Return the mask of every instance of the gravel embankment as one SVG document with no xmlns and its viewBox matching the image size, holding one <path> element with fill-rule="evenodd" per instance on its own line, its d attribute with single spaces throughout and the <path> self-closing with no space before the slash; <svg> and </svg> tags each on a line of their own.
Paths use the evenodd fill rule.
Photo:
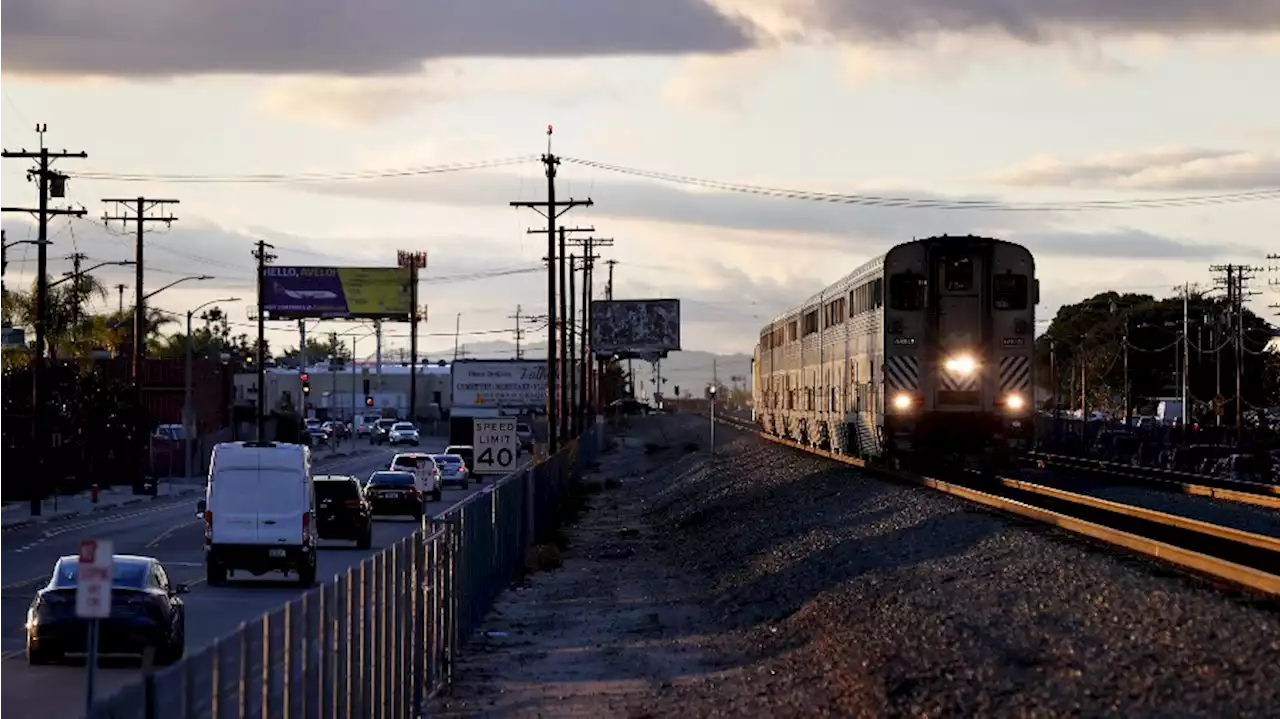
<svg viewBox="0 0 1280 719">
<path fill-rule="evenodd" d="M 1076 478 L 1062 471 L 1023 470 L 1012 474 L 1016 478 L 1104 499 L 1212 523 L 1241 530 L 1274 537 L 1280 537 L 1280 513 L 1273 509 L 1243 503 L 1124 485 L 1107 485 L 1100 481 Z"/>
<path fill-rule="evenodd" d="M 717 469 L 690 476 L 661 494 L 649 518 L 670 527 L 670 562 L 702 576 L 721 632 L 707 650 L 721 670 L 681 682 L 644 706 L 651 716 L 992 716 L 1273 717 L 1280 700 L 1280 617 L 1271 605 L 1250 604 L 1154 564 L 1129 559 L 939 494 L 860 477 L 856 471 L 725 429 L 720 436 L 737 440 L 722 452 Z"/>
</svg>

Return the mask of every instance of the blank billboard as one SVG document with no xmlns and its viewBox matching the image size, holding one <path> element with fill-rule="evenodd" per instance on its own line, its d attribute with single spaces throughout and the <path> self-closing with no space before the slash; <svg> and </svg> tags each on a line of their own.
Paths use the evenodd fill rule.
<svg viewBox="0 0 1280 719">
<path fill-rule="evenodd" d="M 656 299 L 652 300 L 594 300 L 591 305 L 591 344 L 592 352 L 599 355 L 610 355 L 624 353 L 661 353 L 680 350 L 680 302 L 676 299 Z"/>
</svg>

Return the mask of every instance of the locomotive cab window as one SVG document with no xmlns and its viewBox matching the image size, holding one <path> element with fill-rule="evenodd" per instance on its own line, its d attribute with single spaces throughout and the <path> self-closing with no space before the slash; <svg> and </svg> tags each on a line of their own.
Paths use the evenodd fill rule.
<svg viewBox="0 0 1280 719">
<path fill-rule="evenodd" d="M 992 295 L 993 307 L 998 310 L 1025 310 L 1028 305 L 1028 280 L 1025 275 L 1008 273 L 1010 274 L 996 275 L 993 279 L 993 290 Z"/>
<path fill-rule="evenodd" d="M 889 282 L 889 301 L 891 309 L 901 311 L 918 311 L 926 308 L 927 300 L 928 281 L 925 276 L 912 272 L 905 272 L 892 275 Z"/>
<path fill-rule="evenodd" d="M 974 271 L 972 259 L 966 257 L 951 257 L 943 259 L 943 283 L 947 292 L 971 292 L 974 288 Z"/>
</svg>

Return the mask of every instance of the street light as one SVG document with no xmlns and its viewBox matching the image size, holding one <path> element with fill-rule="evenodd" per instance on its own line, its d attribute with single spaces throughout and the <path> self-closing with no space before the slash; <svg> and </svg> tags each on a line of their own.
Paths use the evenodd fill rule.
<svg viewBox="0 0 1280 719">
<path fill-rule="evenodd" d="M 7 273 L 7 250 L 11 247 L 27 244 L 32 245 L 40 245 L 42 241 L 38 240 L 23 239 L 25 240 L 6 241 L 0 240 L 0 258 L 2 258 L 2 266 L 0 266 L 0 274 Z M 47 240 L 42 243 L 48 246 L 54 243 Z"/>
<path fill-rule="evenodd" d="M 145 301 L 166 290 L 184 282 L 191 281 L 203 281 L 215 278 L 208 275 L 199 275 L 197 276 L 187 276 L 174 281 L 157 289 L 143 296 L 142 300 Z"/>
<path fill-rule="evenodd" d="M 117 261 L 103 262 L 92 266 L 78 273 L 74 272 L 65 273 L 63 278 L 54 282 L 46 284 L 49 289 L 64 283 L 81 277 L 97 269 L 108 266 L 126 266 L 135 264 L 134 261 L 125 260 L 127 261 Z"/>
<path fill-rule="evenodd" d="M 237 297 L 212 300 L 197 306 L 186 313 L 185 358 L 184 403 L 183 408 L 185 475 L 188 480 L 192 479 L 193 451 L 192 438 L 194 426 L 192 401 L 193 383 L 193 356 L 192 327 L 194 315 L 200 310 L 213 304 L 237 302 L 241 299 Z"/>
<path fill-rule="evenodd" d="M 710 402 L 710 449 L 709 454 L 713 459 L 715 455 L 715 412 L 717 387 L 714 383 L 709 386 L 708 391 Z"/>
</svg>

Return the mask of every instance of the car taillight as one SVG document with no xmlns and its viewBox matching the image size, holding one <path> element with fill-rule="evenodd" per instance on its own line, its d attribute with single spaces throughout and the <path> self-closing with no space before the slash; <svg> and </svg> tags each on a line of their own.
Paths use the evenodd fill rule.
<svg viewBox="0 0 1280 719">
<path fill-rule="evenodd" d="M 348 499 L 343 503 L 349 507 L 360 507 L 362 503 L 360 499 Z"/>
<path fill-rule="evenodd" d="M 211 510 L 206 510 L 204 514 L 205 527 L 204 534 L 205 544 L 207 545 L 211 543 L 212 537 L 212 521 L 213 515 Z"/>
<path fill-rule="evenodd" d="M 311 515 L 309 511 L 303 513 L 302 518 L 302 529 L 304 536 L 309 532 Z"/>
</svg>

